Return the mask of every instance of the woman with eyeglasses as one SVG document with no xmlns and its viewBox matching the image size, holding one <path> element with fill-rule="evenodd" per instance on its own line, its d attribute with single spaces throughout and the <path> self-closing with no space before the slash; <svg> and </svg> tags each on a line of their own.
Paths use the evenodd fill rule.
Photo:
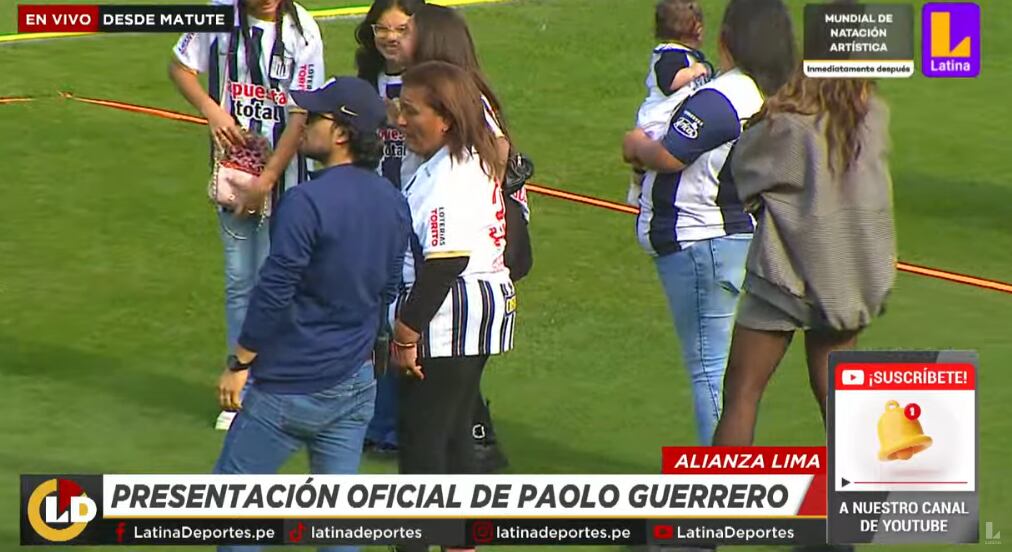
<svg viewBox="0 0 1012 552">
<path fill-rule="evenodd" d="M 359 46 L 354 57 L 359 77 L 374 85 L 387 106 L 388 120 L 380 130 L 384 146 L 384 154 L 379 169 L 381 174 L 399 189 L 401 185 L 401 165 L 406 152 L 403 134 L 397 126 L 397 108 L 402 85 L 402 74 L 407 64 L 402 46 L 411 17 L 424 4 L 424 0 L 375 0 L 363 21 L 356 29 L 355 36 Z M 379 377 L 375 412 L 365 442 L 366 449 L 383 454 L 396 453 L 398 448 L 397 427 L 397 388 L 396 373 L 385 370 Z M 378 358 L 387 354 L 389 334 L 383 330 L 377 342 L 376 353 Z"/>
<path fill-rule="evenodd" d="M 401 179 L 400 166 L 405 153 L 403 137 L 396 125 L 397 107 L 402 85 L 402 75 L 407 63 L 403 47 L 411 19 L 415 12 L 425 4 L 424 0 L 377 0 L 372 5 L 364 20 L 356 29 L 356 40 L 359 45 L 355 58 L 359 77 L 375 85 L 380 96 L 388 106 L 388 123 L 382 131 L 384 142 L 384 159 L 381 166 L 382 174 L 400 189 Z"/>
</svg>

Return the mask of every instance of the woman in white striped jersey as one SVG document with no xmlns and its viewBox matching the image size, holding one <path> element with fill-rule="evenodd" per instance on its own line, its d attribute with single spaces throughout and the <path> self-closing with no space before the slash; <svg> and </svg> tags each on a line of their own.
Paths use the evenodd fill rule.
<svg viewBox="0 0 1012 552">
<path fill-rule="evenodd" d="M 288 92 L 316 89 L 324 82 L 323 44 L 319 28 L 310 14 L 292 0 L 212 0 L 216 4 L 236 5 L 238 25 L 229 33 L 187 33 L 181 37 L 174 48 L 169 71 L 171 79 L 184 97 L 207 118 L 212 139 L 223 144 L 242 143 L 244 131 L 266 137 L 274 151 L 253 187 L 256 193 L 245 199 L 234 214 L 219 208 L 225 263 L 225 309 L 228 352 L 233 355 L 257 275 L 269 251 L 269 218 L 247 215 L 247 211 L 257 211 L 263 207 L 265 196 L 269 196 L 268 213 L 285 191 L 308 178 L 306 159 L 297 153 L 306 115 L 294 105 Z M 217 429 L 228 430 L 235 412 L 222 412 L 216 423 Z M 201 86 L 198 74 L 207 72 L 208 88 Z"/>
<path fill-rule="evenodd" d="M 409 32 L 402 41 L 401 47 L 409 65 L 433 61 L 447 62 L 465 70 L 471 77 L 480 92 L 484 105 L 486 122 L 496 137 L 496 146 L 501 155 L 514 157 L 510 135 L 501 104 L 480 65 L 472 36 L 465 20 L 458 12 L 448 7 L 431 4 L 426 4 L 417 10 L 409 25 Z M 505 196 L 507 235 L 505 257 L 512 281 L 516 283 L 530 271 L 533 262 L 529 232 L 530 209 L 525 187 Z M 475 441 L 476 460 L 481 472 L 492 472 L 504 468 L 508 463 L 494 430 L 488 401 L 479 393 L 471 434 Z M 418 156 L 409 152 L 403 163 L 402 180 L 408 180 L 419 163 Z M 502 183 L 507 175 L 500 173 L 496 176 Z"/>
<path fill-rule="evenodd" d="M 475 470 L 470 428 L 482 371 L 489 357 L 512 349 L 516 298 L 505 259 L 505 208 L 497 176 L 506 162 L 496 147 L 496 137 L 485 121 L 480 91 L 465 70 L 444 62 L 428 62 L 411 67 L 405 74 L 399 121 L 409 147 L 423 161 L 403 191 L 411 208 L 415 232 L 411 249 L 405 260 L 404 289 L 394 309 L 393 362 L 409 374 L 401 380 L 400 407 L 400 469 L 402 473 L 470 473 Z"/>
</svg>

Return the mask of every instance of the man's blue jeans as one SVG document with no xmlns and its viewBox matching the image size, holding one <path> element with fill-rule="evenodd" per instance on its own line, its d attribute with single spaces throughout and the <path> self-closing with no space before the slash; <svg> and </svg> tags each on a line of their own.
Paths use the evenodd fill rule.
<svg viewBox="0 0 1012 552">
<path fill-rule="evenodd" d="M 726 367 L 736 308 L 745 274 L 745 262 L 753 234 L 735 234 L 728 236 L 697 242 L 686 249 L 656 258 L 656 267 L 671 310 L 682 349 L 683 359 L 691 380 L 698 440 L 701 445 L 710 445 L 720 413 L 722 383 Z"/>
<path fill-rule="evenodd" d="M 372 361 L 365 363 L 350 377 L 336 386 L 311 394 L 277 394 L 265 392 L 254 385 L 249 388 L 241 409 L 227 433 L 220 456 L 214 468 L 215 474 L 274 474 L 296 452 L 304 445 L 308 448 L 311 472 L 319 474 L 353 474 L 358 472 L 365 432 L 373 413 L 375 397 L 375 379 Z M 259 547 L 219 546 L 220 552 L 257 551 Z M 353 551 L 357 548 L 332 546 L 319 549 L 326 552 Z"/>
</svg>

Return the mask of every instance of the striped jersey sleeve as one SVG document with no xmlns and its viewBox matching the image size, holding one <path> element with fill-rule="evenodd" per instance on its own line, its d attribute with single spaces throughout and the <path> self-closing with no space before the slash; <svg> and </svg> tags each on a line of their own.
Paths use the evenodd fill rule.
<svg viewBox="0 0 1012 552">
<path fill-rule="evenodd" d="M 303 28 L 306 34 L 304 46 L 297 51 L 295 58 L 295 73 L 288 91 L 305 91 L 314 90 L 321 87 L 325 81 L 325 77 L 323 53 L 323 42 L 318 30 L 315 26 Z M 289 101 L 288 105 L 293 106 L 295 102 Z"/>
<path fill-rule="evenodd" d="M 728 99 L 719 91 L 712 89 L 705 89 L 698 92 L 685 101 L 675 114 L 662 143 L 670 154 L 686 165 L 691 164 L 703 154 L 737 138 L 741 131 L 741 125 L 736 110 Z"/>
<path fill-rule="evenodd" d="M 682 50 L 668 50 L 661 53 L 654 65 L 654 76 L 657 88 L 667 97 L 673 94 L 678 90 L 671 87 L 675 78 L 679 71 L 690 66 L 692 61 L 689 57 L 689 52 Z"/>
<path fill-rule="evenodd" d="M 173 49 L 173 52 L 177 61 L 186 67 L 199 73 L 205 73 L 208 69 L 210 54 L 211 44 L 218 36 L 212 33 L 185 33 L 179 39 Z"/>
</svg>

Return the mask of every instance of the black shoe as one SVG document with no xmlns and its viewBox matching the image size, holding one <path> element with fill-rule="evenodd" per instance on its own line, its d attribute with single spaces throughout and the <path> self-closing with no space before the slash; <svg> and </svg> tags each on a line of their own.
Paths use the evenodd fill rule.
<svg viewBox="0 0 1012 552">
<path fill-rule="evenodd" d="M 502 470 L 508 467 L 509 463 L 506 457 L 496 443 L 489 443 L 475 442 L 474 448 L 475 460 L 475 465 L 478 473 L 485 474 L 491 474 Z"/>
</svg>

